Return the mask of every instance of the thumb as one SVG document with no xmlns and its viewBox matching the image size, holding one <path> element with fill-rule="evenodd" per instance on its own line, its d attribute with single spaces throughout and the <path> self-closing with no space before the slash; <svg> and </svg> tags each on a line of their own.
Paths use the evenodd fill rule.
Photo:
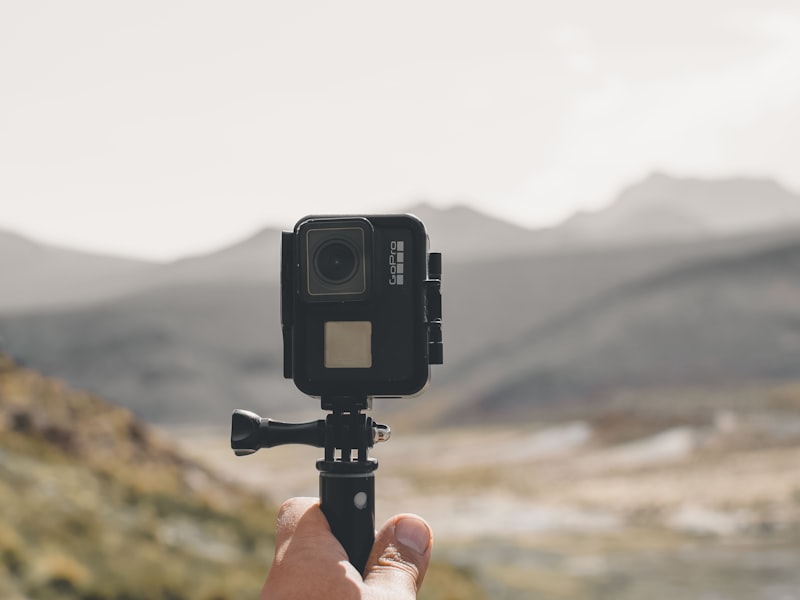
<svg viewBox="0 0 800 600">
<path fill-rule="evenodd" d="M 424 520 L 415 515 L 405 514 L 391 517 L 378 533 L 370 556 L 366 564 L 364 581 L 368 587 L 391 593 L 388 597 L 399 600 L 414 599 L 426 573 L 431 555 L 433 538 L 430 528 Z"/>
</svg>

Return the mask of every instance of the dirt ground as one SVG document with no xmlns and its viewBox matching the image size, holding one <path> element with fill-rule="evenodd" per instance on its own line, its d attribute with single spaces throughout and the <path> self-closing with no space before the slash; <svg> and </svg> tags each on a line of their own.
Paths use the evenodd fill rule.
<svg viewBox="0 0 800 600">
<path fill-rule="evenodd" d="M 439 556 L 478 574 L 493 598 L 515 600 L 519 598 L 765 598 L 779 600 L 800 599 L 800 444 L 800 413 L 749 414 L 720 411 L 705 422 L 623 435 L 608 436 L 607 424 L 580 420 L 527 426 L 426 432 L 393 431 L 392 439 L 371 452 L 381 462 L 376 477 L 378 523 L 397 512 L 417 512 L 432 524 Z M 316 448 L 294 446 L 263 450 L 250 457 L 235 458 L 228 446 L 228 431 L 175 430 L 170 433 L 188 451 L 235 479 L 250 484 L 277 501 L 296 495 L 317 495 Z"/>
</svg>

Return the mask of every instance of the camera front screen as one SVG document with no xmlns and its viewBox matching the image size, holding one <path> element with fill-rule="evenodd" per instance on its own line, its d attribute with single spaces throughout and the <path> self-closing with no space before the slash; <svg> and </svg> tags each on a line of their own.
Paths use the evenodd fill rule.
<svg viewBox="0 0 800 600">
<path fill-rule="evenodd" d="M 326 321 L 324 325 L 324 368 L 335 369 L 352 368 L 365 369 L 372 368 L 372 321 Z"/>
</svg>

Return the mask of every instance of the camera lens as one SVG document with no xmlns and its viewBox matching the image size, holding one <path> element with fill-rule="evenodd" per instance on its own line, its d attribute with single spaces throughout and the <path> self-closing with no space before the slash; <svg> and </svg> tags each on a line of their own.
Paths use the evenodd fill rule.
<svg viewBox="0 0 800 600">
<path fill-rule="evenodd" d="M 313 222 L 307 227 L 300 227 L 301 245 L 302 251 L 299 264 L 301 280 L 305 281 L 303 288 L 304 300 L 315 302 L 344 302 L 364 299 L 368 290 L 369 274 L 366 269 L 369 263 L 370 249 L 368 231 L 362 221 L 346 219 L 327 219 L 331 221 L 318 224 Z"/>
<path fill-rule="evenodd" d="M 341 284 L 350 280 L 357 273 L 358 257 L 355 250 L 348 241 L 340 239 L 328 240 L 320 245 L 315 254 L 314 261 L 314 266 L 317 273 L 322 279 L 331 284 Z"/>
</svg>

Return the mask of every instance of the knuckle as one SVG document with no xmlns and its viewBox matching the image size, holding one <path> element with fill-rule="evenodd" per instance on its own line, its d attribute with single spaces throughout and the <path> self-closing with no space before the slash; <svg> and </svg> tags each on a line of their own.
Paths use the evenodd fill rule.
<svg viewBox="0 0 800 600">
<path fill-rule="evenodd" d="M 405 559 L 397 547 L 389 545 L 379 558 L 377 562 L 377 569 L 383 571 L 389 571 L 407 578 L 412 582 L 415 590 L 420 571 L 416 564 Z"/>
</svg>

